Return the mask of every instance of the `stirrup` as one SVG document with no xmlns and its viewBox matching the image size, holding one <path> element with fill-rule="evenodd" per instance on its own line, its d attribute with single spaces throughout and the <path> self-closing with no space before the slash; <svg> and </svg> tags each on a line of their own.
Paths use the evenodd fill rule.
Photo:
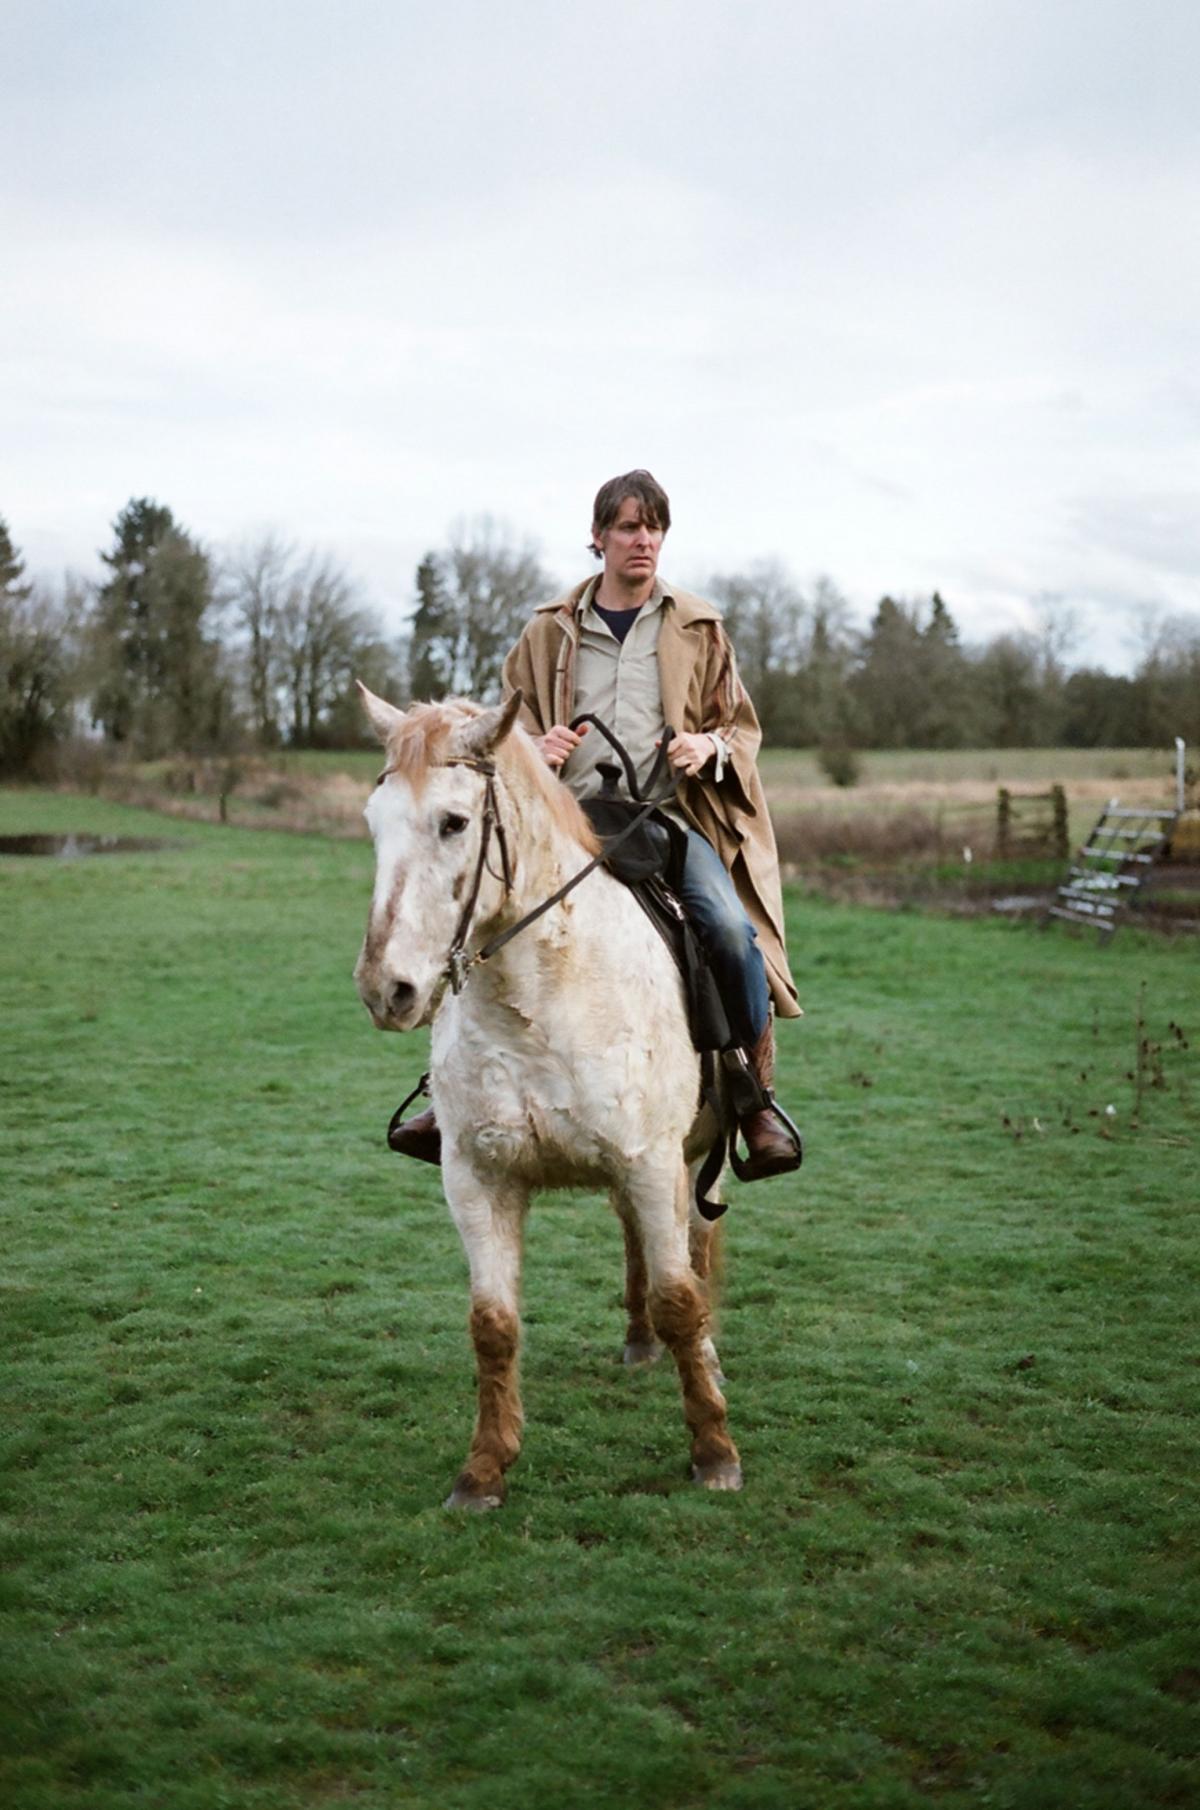
<svg viewBox="0 0 1200 1810">
<path fill-rule="evenodd" d="M 423 1096 L 429 1100 L 429 1069 L 424 1074 L 410 1093 L 402 1099 L 387 1122 L 387 1148 L 393 1149 L 402 1157 L 415 1157 L 422 1162 L 442 1163 L 442 1134 L 430 1138 L 420 1134 L 414 1147 L 405 1140 L 405 1114 L 413 1102 Z M 414 1114 L 412 1122 L 425 1117 L 427 1109 Z"/>
<path fill-rule="evenodd" d="M 725 1072 L 734 1119 L 738 1122 L 759 1112 L 769 1112 L 778 1122 L 795 1150 L 795 1161 L 789 1165 L 789 1169 L 801 1167 L 804 1151 L 802 1134 L 790 1115 L 779 1103 L 771 1089 L 763 1085 L 754 1074 L 743 1049 L 737 1048 L 721 1052 L 721 1061 Z M 739 1180 L 748 1181 L 765 1178 L 752 1175 L 748 1160 L 741 1156 L 737 1148 L 736 1127 L 729 1137 L 729 1160 Z M 781 1168 L 771 1173 L 788 1172 Z"/>
</svg>

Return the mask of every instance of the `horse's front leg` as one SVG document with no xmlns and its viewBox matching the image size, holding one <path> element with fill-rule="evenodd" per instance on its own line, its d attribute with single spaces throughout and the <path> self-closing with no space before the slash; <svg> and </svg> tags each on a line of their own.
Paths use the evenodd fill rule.
<svg viewBox="0 0 1200 1810">
<path fill-rule="evenodd" d="M 709 1331 L 707 1292 L 693 1270 L 689 1249 L 689 1194 L 686 1170 L 679 1164 L 677 1172 L 657 1175 L 643 1171 L 630 1181 L 626 1200 L 641 1230 L 647 1272 L 649 1313 L 654 1330 L 675 1358 L 681 1382 L 685 1418 L 691 1434 L 692 1475 L 696 1481 L 711 1489 L 736 1490 L 743 1485 L 738 1451 L 728 1432 L 726 1403 L 720 1390 Z"/>
<path fill-rule="evenodd" d="M 469 1323 L 475 1354 L 477 1378 L 477 1419 L 467 1459 L 446 1502 L 447 1507 L 483 1510 L 501 1506 L 506 1494 L 505 1473 L 519 1455 L 523 1418 L 518 1379 L 520 1270 L 523 1222 L 529 1192 L 509 1184 L 485 1182 L 451 1158 L 444 1171 L 447 1200 L 466 1252 L 470 1270 L 471 1309 Z"/>
</svg>

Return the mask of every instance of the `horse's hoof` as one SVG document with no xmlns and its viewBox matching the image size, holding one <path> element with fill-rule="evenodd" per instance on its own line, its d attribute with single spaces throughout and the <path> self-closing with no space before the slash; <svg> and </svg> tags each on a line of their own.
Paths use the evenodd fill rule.
<svg viewBox="0 0 1200 1810">
<path fill-rule="evenodd" d="M 623 1364 L 628 1367 L 644 1367 L 657 1362 L 662 1352 L 662 1346 L 654 1340 L 626 1343 L 623 1353 Z"/>
<path fill-rule="evenodd" d="M 457 1484 L 443 1504 L 443 1508 L 480 1513 L 500 1508 L 503 1504 L 504 1497 L 494 1493 L 480 1494 Z"/>
<path fill-rule="evenodd" d="M 716 1491 L 740 1491 L 743 1486 L 743 1474 L 740 1464 L 735 1460 L 724 1460 L 701 1466 L 693 1466 L 692 1472 L 693 1480 L 703 1488 Z"/>
</svg>

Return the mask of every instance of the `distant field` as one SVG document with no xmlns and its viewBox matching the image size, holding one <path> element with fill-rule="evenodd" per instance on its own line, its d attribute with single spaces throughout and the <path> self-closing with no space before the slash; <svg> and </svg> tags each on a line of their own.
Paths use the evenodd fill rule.
<svg viewBox="0 0 1200 1810">
<path fill-rule="evenodd" d="M 1200 1129 L 1200 982 L 1193 947 L 1123 931 L 1110 948 L 1060 931 L 835 906 L 790 889 L 788 931 L 807 1018 L 782 1028 L 780 1092 L 809 1135 L 800 1174 L 732 1193 L 720 1345 L 748 1484 L 741 1497 L 708 1498 L 688 1484 L 678 1390 L 666 1366 L 639 1376 L 621 1368 L 620 1232 L 598 1196 L 551 1197 L 533 1209 L 525 1284 L 527 1441 L 505 1510 L 480 1521 L 438 1507 L 467 1445 L 473 1410 L 463 1261 L 432 1170 L 390 1156 L 382 1128 L 427 1053 L 425 1040 L 373 1033 L 349 979 L 370 891 L 370 850 L 355 841 L 181 822 L 89 797 L 0 790 L 0 831 L 81 830 L 167 836 L 172 848 L 71 862 L 0 858 L 3 936 L 0 1178 L 3 1617 L 0 1630 L 0 1801 L 16 1810 L 272 1810 L 348 1802 L 368 1810 L 929 1810 L 1150 1810 L 1199 1802 L 1197 1628 L 1200 1624 L 1195 1211 Z M 1135 1085 L 1138 1002 L 1144 1007 L 1143 1088 Z"/>
<path fill-rule="evenodd" d="M 1159 781 L 1168 789 L 1174 770 L 1172 752 L 1161 750 L 1037 749 L 868 751 L 861 754 L 863 788 L 885 785 L 941 786 L 967 783 L 1026 785 L 1137 781 Z M 378 755 L 372 751 L 296 751 L 283 751 L 270 759 L 280 772 L 318 775 L 336 772 L 368 779 L 378 770 Z M 767 785 L 782 792 L 794 787 L 834 790 L 821 770 L 815 750 L 767 748 L 760 759 Z"/>
<path fill-rule="evenodd" d="M 931 830 L 961 843 L 953 813 L 967 812 L 969 840 L 987 829 L 1001 784 L 1015 791 L 1039 791 L 1061 782 L 1069 795 L 1072 839 L 1081 839 L 1100 806 L 1116 792 L 1129 802 L 1152 803 L 1173 797 L 1173 763 L 1167 752 L 1151 750 L 975 750 L 865 753 L 860 783 L 852 788 L 835 788 L 822 774 L 813 750 L 766 750 L 761 762 L 770 805 L 781 829 L 799 849 L 805 845 L 804 819 L 836 819 L 833 841 L 851 846 L 857 836 L 866 854 L 888 844 L 897 815 L 918 813 L 928 842 Z M 377 751 L 285 751 L 232 762 L 237 777 L 226 804 L 229 820 L 253 827 L 314 828 L 345 835 L 362 835 L 361 808 L 380 764 Z M 219 790 L 231 763 L 174 761 L 113 770 L 103 787 L 109 794 L 183 815 L 216 818 Z M 807 839 L 820 845 L 828 835 Z"/>
</svg>

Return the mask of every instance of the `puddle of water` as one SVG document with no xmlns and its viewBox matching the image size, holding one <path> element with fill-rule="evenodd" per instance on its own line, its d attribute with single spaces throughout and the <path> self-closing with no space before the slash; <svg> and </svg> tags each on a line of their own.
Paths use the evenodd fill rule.
<svg viewBox="0 0 1200 1810">
<path fill-rule="evenodd" d="M 78 834 L 28 834 L 0 836 L 0 855 L 35 856 L 74 859 L 90 855 L 150 851 L 179 846 L 160 839 Z"/>
</svg>

